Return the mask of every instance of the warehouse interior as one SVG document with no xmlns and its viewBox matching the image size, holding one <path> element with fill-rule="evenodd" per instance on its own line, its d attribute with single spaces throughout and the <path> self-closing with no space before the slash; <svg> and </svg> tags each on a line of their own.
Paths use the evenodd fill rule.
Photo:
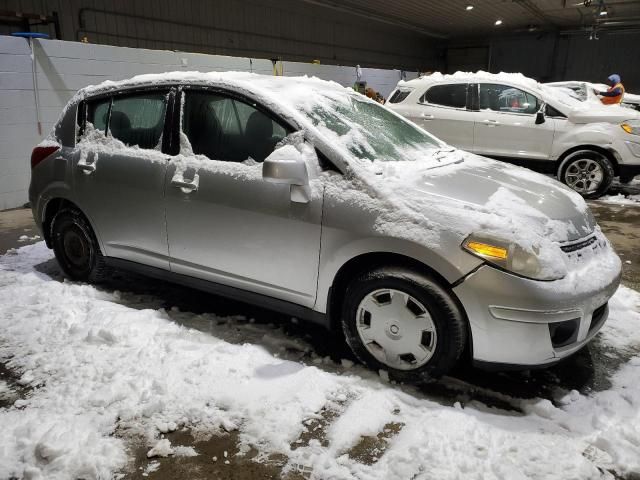
<svg viewBox="0 0 640 480">
<path fill-rule="evenodd" d="M 160 49 L 305 62 L 318 61 L 323 64 L 343 65 L 452 73 L 459 70 L 517 71 L 543 82 L 568 79 L 602 82 L 611 71 L 619 72 L 629 89 L 640 89 L 640 65 L 630 59 L 628 46 L 640 42 L 640 2 L 631 0 L 469 0 L 396 2 L 353 0 L 253 0 L 248 2 L 195 0 L 179 2 L 149 0 L 106 2 L 79 0 L 5 0 L 0 5 L 0 34 L 23 31 L 43 32 L 53 39 L 138 48 Z"/>
<path fill-rule="evenodd" d="M 640 480 L 640 0 L 0 0 L 0 480 L 294 480 L 567 479 Z"/>
</svg>

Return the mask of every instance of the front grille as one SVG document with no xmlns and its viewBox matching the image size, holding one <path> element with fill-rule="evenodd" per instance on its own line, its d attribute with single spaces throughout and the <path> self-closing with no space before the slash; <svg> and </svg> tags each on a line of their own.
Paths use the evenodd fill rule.
<svg viewBox="0 0 640 480">
<path fill-rule="evenodd" d="M 589 328 L 589 332 L 593 331 L 595 328 L 599 327 L 602 321 L 607 308 L 607 302 L 605 304 L 599 307 L 593 312 L 592 317 Z"/>
<path fill-rule="evenodd" d="M 586 239 L 573 244 L 561 246 L 560 248 L 566 253 L 574 252 L 582 249 L 593 244 L 597 241 L 596 237 L 595 235 Z"/>
</svg>

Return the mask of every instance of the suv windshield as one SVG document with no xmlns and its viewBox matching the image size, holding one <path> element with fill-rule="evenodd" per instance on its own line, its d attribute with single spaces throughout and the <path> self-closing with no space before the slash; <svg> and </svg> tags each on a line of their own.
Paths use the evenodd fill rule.
<svg viewBox="0 0 640 480">
<path fill-rule="evenodd" d="M 568 95 L 577 100 L 582 101 L 586 101 L 588 97 L 586 88 L 586 84 L 568 84 L 566 85 L 549 85 L 550 87 L 559 89 Z"/>
<path fill-rule="evenodd" d="M 321 101 L 316 102 L 309 108 L 297 107 L 324 135 L 345 147 L 351 154 L 360 159 L 387 161 L 420 160 L 432 154 L 432 150 L 443 146 L 438 140 L 409 122 L 392 113 L 385 108 L 373 102 L 358 99 L 355 95 L 342 95 L 338 98 L 321 94 Z"/>
</svg>

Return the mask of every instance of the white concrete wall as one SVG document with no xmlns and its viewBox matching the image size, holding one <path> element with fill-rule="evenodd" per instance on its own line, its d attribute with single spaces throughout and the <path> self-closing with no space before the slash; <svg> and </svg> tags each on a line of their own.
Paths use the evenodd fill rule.
<svg viewBox="0 0 640 480">
<path fill-rule="evenodd" d="M 41 120 L 44 137 L 51 130 L 62 108 L 79 88 L 107 80 L 125 79 L 141 73 L 157 73 L 176 70 L 225 71 L 229 70 L 250 71 L 269 75 L 273 73 L 272 63 L 268 60 L 118 47 L 52 40 L 35 40 L 34 45 Z M 28 201 L 27 194 L 30 171 L 30 152 L 40 140 L 37 130 L 30 53 L 27 40 L 0 35 L 0 210 L 20 206 Z M 350 67 L 284 62 L 284 75 L 314 75 L 323 79 L 336 81 L 350 87 L 356 80 L 356 68 Z M 394 70 L 362 69 L 362 79 L 386 97 L 400 80 L 400 71 Z M 407 79 L 414 78 L 417 72 L 407 72 Z"/>
<path fill-rule="evenodd" d="M 39 140 L 36 123 L 31 65 L 30 50 L 26 40 L 0 37 L 0 210 L 14 207 L 24 204 L 27 200 L 26 190 L 28 185 L 30 172 L 30 150 Z"/>
</svg>

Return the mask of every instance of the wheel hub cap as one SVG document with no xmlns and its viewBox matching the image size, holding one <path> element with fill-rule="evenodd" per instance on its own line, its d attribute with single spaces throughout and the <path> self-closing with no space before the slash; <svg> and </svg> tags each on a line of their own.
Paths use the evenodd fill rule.
<svg viewBox="0 0 640 480">
<path fill-rule="evenodd" d="M 75 267 L 82 267 L 87 264 L 89 257 L 89 250 L 83 237 L 79 233 L 74 230 L 68 230 L 63 237 L 63 247 L 68 261 Z"/>
<path fill-rule="evenodd" d="M 380 289 L 372 292 L 363 298 L 357 310 L 357 330 L 363 344 L 369 353 L 380 362 L 392 368 L 402 370 L 411 370 L 421 367 L 429 361 L 434 353 L 437 341 L 436 329 L 431 316 L 423 304 L 407 293 L 392 289 Z"/>
</svg>

